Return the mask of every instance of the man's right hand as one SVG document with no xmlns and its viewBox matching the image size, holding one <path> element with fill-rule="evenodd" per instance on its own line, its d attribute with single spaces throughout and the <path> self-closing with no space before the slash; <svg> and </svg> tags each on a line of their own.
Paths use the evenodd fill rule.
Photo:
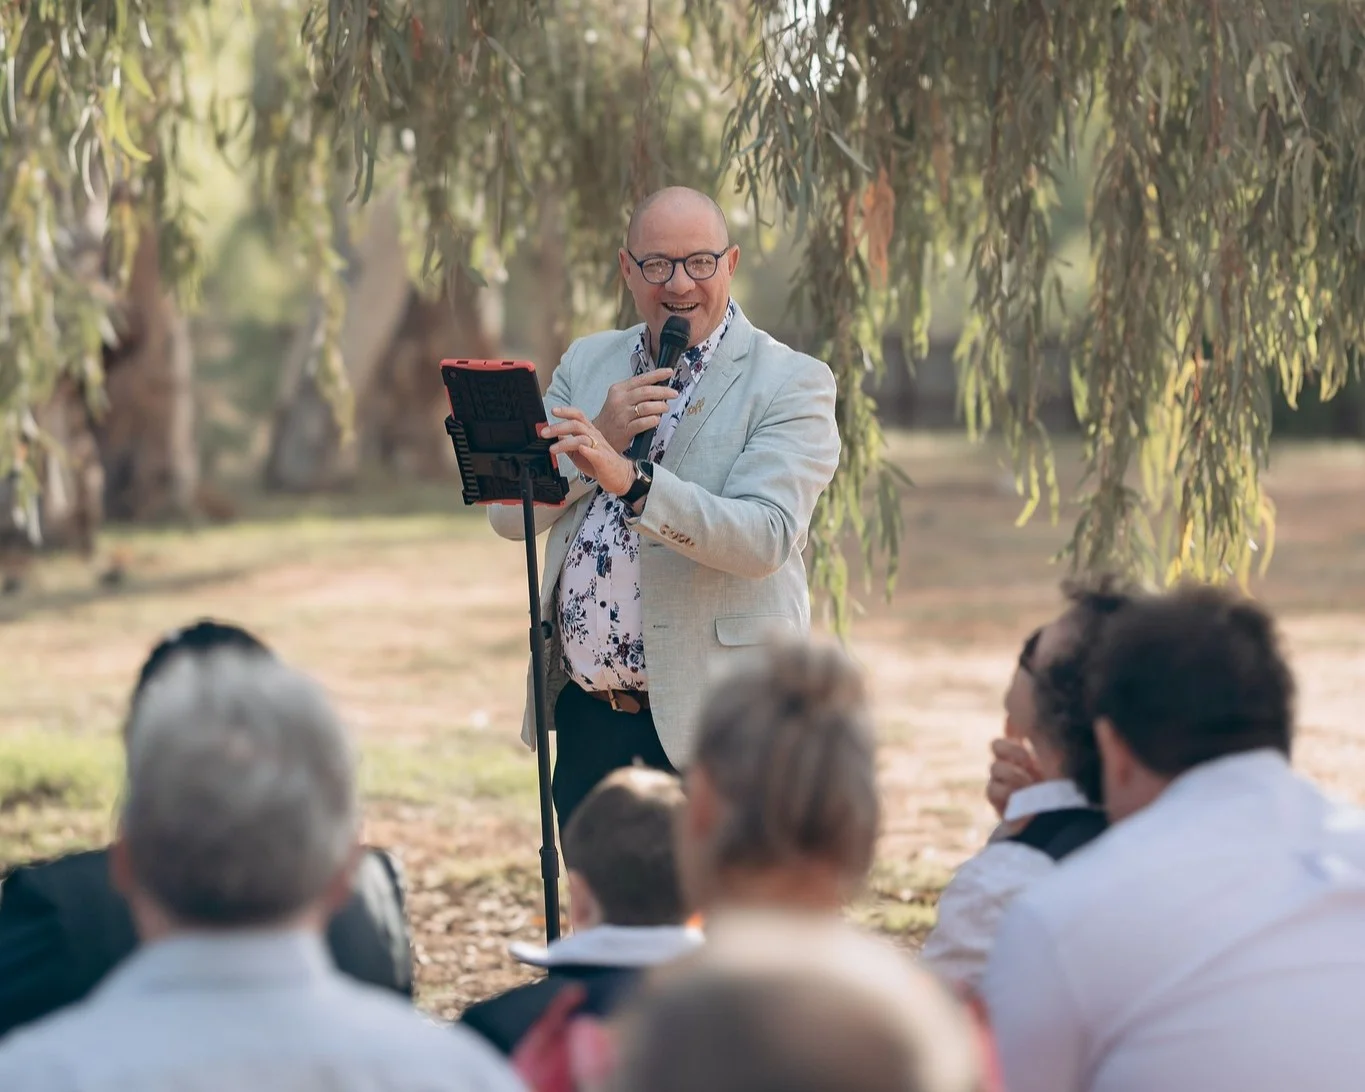
<svg viewBox="0 0 1365 1092">
<path fill-rule="evenodd" d="M 991 747 L 993 758 L 986 794 L 991 805 L 1002 818 L 1011 795 L 1016 791 L 1043 780 L 1043 776 L 1032 753 L 1025 744 L 1014 740 L 1001 738 L 993 741 Z"/>
<path fill-rule="evenodd" d="M 612 385 L 600 413 L 593 423 L 613 450 L 624 453 L 635 436 L 657 426 L 668 407 L 669 402 L 678 396 L 678 392 L 665 385 L 674 375 L 672 369 L 657 369 Z"/>
</svg>

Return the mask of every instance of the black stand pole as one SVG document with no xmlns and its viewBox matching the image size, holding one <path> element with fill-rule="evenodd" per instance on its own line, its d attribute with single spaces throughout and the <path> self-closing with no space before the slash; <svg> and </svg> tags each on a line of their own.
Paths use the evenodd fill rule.
<svg viewBox="0 0 1365 1092">
<path fill-rule="evenodd" d="M 550 631 L 542 619 L 536 544 L 535 504 L 564 505 L 570 488 L 550 452 L 553 442 L 540 434 L 547 420 L 534 365 L 528 361 L 506 361 L 455 359 L 441 361 L 441 376 L 450 398 L 451 414 L 444 422 L 459 464 L 465 505 L 520 501 L 523 513 L 530 623 L 529 627 L 541 830 L 540 852 L 547 940 L 552 942 L 560 937 L 558 863 L 551 773 L 545 654 Z"/>
<path fill-rule="evenodd" d="M 560 921 L 558 879 L 558 859 L 555 837 L 550 765 L 544 655 L 545 632 L 541 615 L 533 496 L 534 480 L 530 463 L 522 463 L 520 477 L 524 524 L 530 617 L 530 637 L 542 844 L 540 850 L 542 879 L 544 887 L 545 917 L 547 941 L 555 941 L 560 935 Z"/>
</svg>

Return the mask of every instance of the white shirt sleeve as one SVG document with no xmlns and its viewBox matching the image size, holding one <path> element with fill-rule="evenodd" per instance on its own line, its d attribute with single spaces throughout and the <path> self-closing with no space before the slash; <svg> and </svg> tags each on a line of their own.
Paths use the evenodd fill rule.
<svg viewBox="0 0 1365 1092">
<path fill-rule="evenodd" d="M 1015 897 L 1029 885 L 1050 872 L 1055 867 L 1050 857 L 1036 849 L 1016 843 L 992 843 L 962 864 L 939 897 L 936 925 L 927 938 L 919 959 L 925 966 L 947 982 L 976 990 L 992 949 L 1001 918 Z"/>
<path fill-rule="evenodd" d="M 1051 933 L 1029 905 L 1016 903 L 1003 919 L 982 982 L 981 994 L 987 1009 L 1006 1087 L 1012 1092 L 1085 1092 L 1088 1033 L 1079 1003 Z"/>
</svg>

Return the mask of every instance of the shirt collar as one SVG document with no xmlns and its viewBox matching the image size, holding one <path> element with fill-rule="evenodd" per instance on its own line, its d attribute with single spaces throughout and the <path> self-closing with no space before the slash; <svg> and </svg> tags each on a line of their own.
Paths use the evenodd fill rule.
<svg viewBox="0 0 1365 1092">
<path fill-rule="evenodd" d="M 512 943 L 508 950 L 518 961 L 542 968 L 570 965 L 631 968 L 651 966 L 671 961 L 689 953 L 702 944 L 704 935 L 698 930 L 688 926 L 623 926 L 604 924 L 559 939 L 546 946 Z"/>
<path fill-rule="evenodd" d="M 1011 794 L 1002 819 L 1005 823 L 1043 813 L 1075 808 L 1090 808 L 1094 807 L 1071 779 L 1052 779 L 1021 788 Z"/>
<path fill-rule="evenodd" d="M 675 377 L 671 385 L 678 390 L 690 379 L 695 380 L 714 355 L 738 313 L 738 305 L 730 298 L 721 322 L 704 341 L 684 351 L 681 358 L 681 366 L 675 370 Z M 635 352 L 635 374 L 642 374 L 652 367 L 648 346 L 648 326 L 641 329 Z"/>
<path fill-rule="evenodd" d="M 325 979 L 335 971 L 330 957 L 319 934 L 301 929 L 245 929 L 216 932 L 199 931 L 182 933 L 145 944 L 108 977 L 101 991 L 115 997 L 173 990 L 197 990 L 249 986 L 284 985 Z"/>
<path fill-rule="evenodd" d="M 1210 789 L 1260 783 L 1281 779 L 1293 772 L 1288 759 L 1280 750 L 1267 747 L 1229 755 L 1201 763 L 1176 776 L 1162 793 L 1159 799 L 1168 800 L 1180 799 L 1188 795 L 1201 796 Z"/>
</svg>

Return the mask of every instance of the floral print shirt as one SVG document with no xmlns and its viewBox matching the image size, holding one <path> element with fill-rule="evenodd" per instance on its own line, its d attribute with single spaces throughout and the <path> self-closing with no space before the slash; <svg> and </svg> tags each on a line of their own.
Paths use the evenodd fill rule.
<svg viewBox="0 0 1365 1092">
<path fill-rule="evenodd" d="M 561 573 L 558 598 L 558 618 L 565 672 L 571 680 L 587 691 L 649 689 L 644 652 L 638 533 L 625 522 L 630 509 L 620 497 L 599 489 L 566 556 Z M 650 461 L 658 462 L 689 403 L 697 383 L 737 313 L 737 306 L 730 300 L 722 322 L 705 341 L 683 352 L 670 385 L 680 392 L 659 423 L 650 451 Z M 633 374 L 639 375 L 653 368 L 644 330 L 632 354 Z"/>
</svg>

